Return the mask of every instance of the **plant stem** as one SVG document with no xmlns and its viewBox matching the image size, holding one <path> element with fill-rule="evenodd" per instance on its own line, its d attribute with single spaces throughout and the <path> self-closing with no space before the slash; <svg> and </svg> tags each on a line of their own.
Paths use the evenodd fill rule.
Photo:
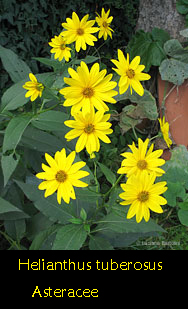
<svg viewBox="0 0 188 309">
<path fill-rule="evenodd" d="M 96 184 L 96 193 L 100 192 L 99 191 L 99 186 L 97 178 L 97 164 L 95 160 L 94 161 L 94 176 Z M 98 201 L 97 199 L 96 204 L 97 208 L 97 210 L 99 206 Z"/>
<path fill-rule="evenodd" d="M 104 199 L 110 194 L 113 189 L 117 186 L 124 175 L 125 174 L 121 174 L 116 181 L 112 186 L 109 191 L 106 192 L 103 196 Z"/>
</svg>

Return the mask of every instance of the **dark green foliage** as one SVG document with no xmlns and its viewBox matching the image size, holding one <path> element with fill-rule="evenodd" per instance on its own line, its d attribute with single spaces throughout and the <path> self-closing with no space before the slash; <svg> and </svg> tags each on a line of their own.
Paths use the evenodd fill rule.
<svg viewBox="0 0 188 309">
<path fill-rule="evenodd" d="M 96 16 L 96 12 L 101 13 L 102 6 L 107 11 L 110 7 L 111 14 L 114 18 L 112 24 L 112 28 L 114 29 L 113 40 L 109 40 L 105 45 L 103 49 L 102 57 L 110 58 L 116 53 L 117 47 L 123 47 L 127 44 L 134 30 L 138 16 L 138 10 L 139 0 L 128 0 L 130 1 L 118 0 L 114 1 L 110 0 L 105 1 L 91 0 L 84 1 L 80 0 L 68 0 L 70 1 L 56 0 L 52 1 L 46 0 L 2 0 L 0 8 L 0 21 L 1 25 L 0 30 L 0 44 L 4 47 L 9 48 L 15 52 L 21 59 L 24 59 L 31 69 L 34 74 L 38 72 L 42 68 L 43 72 L 48 69 L 42 64 L 40 64 L 31 57 L 41 57 L 50 56 L 50 47 L 48 43 L 53 36 L 59 34 L 62 30 L 61 23 L 65 21 L 67 17 L 71 17 L 74 10 L 81 19 L 85 14 L 89 14 L 93 20 Z M 10 84 L 9 78 L 6 72 L 0 68 L 0 93 L 3 88 L 7 88 Z M 104 42 L 101 39 L 96 45 L 96 48 Z"/>
</svg>

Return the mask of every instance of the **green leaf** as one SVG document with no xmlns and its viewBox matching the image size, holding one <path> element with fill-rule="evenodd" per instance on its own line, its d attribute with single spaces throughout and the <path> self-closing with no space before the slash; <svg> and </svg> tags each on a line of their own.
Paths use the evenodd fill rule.
<svg viewBox="0 0 188 309">
<path fill-rule="evenodd" d="M 39 57 L 33 57 L 33 59 L 39 61 L 39 62 L 44 64 L 50 67 L 54 67 L 53 68 L 56 72 L 59 68 L 59 71 L 62 67 L 62 63 L 60 62 L 58 61 L 60 60 L 50 59 Z"/>
<path fill-rule="evenodd" d="M 172 40 L 167 40 L 169 41 L 165 42 L 164 46 L 164 50 L 167 55 L 172 57 L 178 52 L 184 50 L 180 42 L 176 39 L 170 39 Z"/>
<path fill-rule="evenodd" d="M 16 168 L 20 159 L 20 155 L 19 155 L 15 153 L 15 159 L 13 154 L 12 152 L 9 156 L 2 155 L 1 162 L 3 172 L 4 180 L 4 185 L 5 187 L 12 174 Z"/>
<path fill-rule="evenodd" d="M 62 145 L 61 140 L 55 136 L 46 132 L 42 131 L 31 126 L 28 126 L 21 138 L 20 145 L 22 145 L 27 148 L 36 150 L 42 152 L 55 152 L 62 149 L 64 145 Z"/>
<path fill-rule="evenodd" d="M 155 99 L 150 92 L 145 89 L 144 90 L 144 94 L 143 96 L 139 96 L 134 90 L 132 95 L 130 94 L 130 90 L 126 91 L 123 95 L 118 94 L 115 98 L 118 101 L 125 100 L 129 100 L 133 103 L 137 103 L 137 106 L 129 105 L 125 106 L 122 111 L 120 115 L 120 126 L 124 132 L 128 131 L 131 128 L 138 124 L 142 119 L 147 118 L 151 120 L 156 120 L 158 116 L 156 100 Z"/>
<path fill-rule="evenodd" d="M 166 58 L 163 48 L 164 43 L 170 38 L 169 34 L 165 31 L 161 29 L 155 28 L 154 28 L 151 33 L 146 33 L 142 30 L 139 30 L 133 37 L 129 43 L 127 50 L 130 54 L 132 59 L 137 56 L 139 55 L 141 58 L 141 64 L 145 64 L 145 70 L 147 73 L 152 65 L 157 66 L 161 64 L 162 60 Z"/>
<path fill-rule="evenodd" d="M 188 78 L 188 63 L 184 63 L 184 62 L 171 58 L 173 59 L 167 59 L 163 60 L 159 68 L 159 71 L 161 75 L 161 79 L 164 80 L 171 82 L 176 85 L 181 85 L 184 81 L 184 80 Z"/>
<path fill-rule="evenodd" d="M 0 56 L 4 67 L 9 74 L 13 82 L 17 82 L 24 79 L 26 77 L 27 77 L 31 70 L 25 62 L 18 58 L 18 57 L 12 50 L 5 48 L 0 45 Z"/>
<path fill-rule="evenodd" d="M 18 208 L 16 207 L 6 200 L 0 197 L 0 220 L 14 220 L 26 218 L 29 218 L 29 216 Z"/>
<path fill-rule="evenodd" d="M 184 29 L 180 31 L 180 35 L 181 35 L 186 38 L 188 38 L 188 28 Z"/>
<path fill-rule="evenodd" d="M 136 222 L 135 218 L 130 219 L 126 219 L 126 215 L 125 211 L 123 215 L 124 216 L 120 215 L 122 210 L 117 209 L 118 206 L 116 206 L 116 211 L 114 208 L 113 212 L 112 212 L 107 215 L 102 219 L 98 221 L 98 225 L 97 230 L 99 227 L 102 231 L 102 229 L 106 230 L 108 229 L 119 233 L 130 232 L 138 233 L 139 232 L 145 233 L 147 232 L 160 231 L 164 232 L 164 230 L 151 219 L 147 222 L 143 220 L 139 223 Z"/>
<path fill-rule="evenodd" d="M 179 183 L 188 190 L 188 164 L 187 166 L 188 158 L 188 152 L 185 146 L 184 145 L 180 145 L 171 150 L 172 155 L 170 160 L 165 163 L 164 168 L 166 172 L 161 178 L 160 176 L 160 181 L 164 181 L 164 180 L 168 182 Z"/>
<path fill-rule="evenodd" d="M 94 193 L 96 192 L 88 191 L 90 190 L 86 187 L 87 188 L 75 188 L 76 194 L 76 196 L 79 200 L 89 202 L 95 202 L 99 199 L 100 195 L 99 193 Z M 88 183 L 88 178 L 87 180 L 88 175 L 85 179 L 82 180 L 87 183 Z M 86 170 L 86 169 L 87 168 L 83 169 Z"/>
<path fill-rule="evenodd" d="M 18 116 L 11 119 L 5 131 L 4 139 L 3 144 L 3 150 L 4 154 L 7 150 L 15 150 L 15 149 L 21 138 L 24 131 L 30 122 L 32 118 L 32 116 L 25 115 L 27 116 Z"/>
<path fill-rule="evenodd" d="M 2 113 L 6 111 L 13 110 L 17 109 L 17 108 L 22 106 L 26 104 L 30 99 L 25 97 L 26 90 L 23 87 L 23 85 L 29 80 L 27 79 L 20 81 L 12 86 L 4 92 L 4 93 L 1 100 L 0 112 Z"/>
<path fill-rule="evenodd" d="M 45 230 L 39 232 L 34 239 L 31 244 L 29 248 L 29 250 L 39 250 L 43 244 L 49 236 L 56 232 L 59 227 L 59 225 L 55 224 L 56 225 L 52 225 Z"/>
<path fill-rule="evenodd" d="M 68 224 L 60 228 L 57 233 L 56 238 L 53 245 L 52 249 L 55 250 L 79 250 L 82 246 L 85 241 L 87 236 L 87 232 L 84 229 L 83 225 Z"/>
<path fill-rule="evenodd" d="M 107 167 L 103 164 L 98 162 L 97 163 L 99 166 L 102 172 L 105 176 L 108 181 L 109 182 L 113 185 L 116 181 L 116 175 Z"/>
<path fill-rule="evenodd" d="M 174 183 L 169 181 L 167 182 L 168 190 L 163 194 L 166 199 L 167 199 L 168 205 L 173 206 L 173 207 L 177 205 L 177 198 L 180 197 L 183 199 L 185 198 L 186 194 L 186 192 L 184 188 L 181 183 L 177 182 L 178 183 Z"/>
<path fill-rule="evenodd" d="M 83 224 L 83 220 L 79 218 L 73 218 L 69 219 L 69 223 L 70 222 L 74 224 Z"/>
<path fill-rule="evenodd" d="M 34 206 L 42 213 L 52 221 L 55 222 L 59 222 L 63 224 L 64 224 L 68 223 L 70 219 L 75 217 L 74 211 L 73 211 L 71 201 L 69 205 L 68 205 L 62 201 L 60 206 L 57 202 L 57 198 L 55 193 L 54 195 L 47 197 L 49 198 L 44 198 L 44 192 L 41 192 L 37 187 L 37 185 L 23 183 L 19 181 L 15 181 L 22 190 L 24 193 L 28 198 L 29 199 L 34 202 Z"/>
<path fill-rule="evenodd" d="M 178 212 L 178 216 L 181 223 L 182 224 L 186 226 L 188 226 L 188 210 L 184 210 L 180 209 Z"/>
<path fill-rule="evenodd" d="M 83 61 L 87 64 L 89 64 L 97 61 L 99 58 L 94 56 L 88 56 L 90 55 L 87 56 L 83 59 L 77 59 L 75 60 L 75 64 L 80 64 L 81 61 Z"/>
<path fill-rule="evenodd" d="M 114 250 L 113 246 L 109 243 L 109 241 L 104 239 L 104 238 L 98 236 L 94 236 L 90 235 L 90 237 L 89 246 L 90 250 Z"/>
<path fill-rule="evenodd" d="M 181 1 L 177 1 L 176 4 L 176 8 L 179 13 L 184 15 L 188 13 L 188 5 L 185 4 Z"/>
<path fill-rule="evenodd" d="M 59 111 L 48 111 L 38 115 L 34 118 L 31 120 L 32 125 L 39 129 L 49 131 L 62 131 L 65 133 L 67 130 L 66 126 L 64 125 L 64 121 L 69 119 L 69 115 Z"/>
<path fill-rule="evenodd" d="M 86 221 L 87 217 L 87 214 L 84 208 L 81 208 L 80 214 L 80 218 L 84 221 Z"/>
</svg>

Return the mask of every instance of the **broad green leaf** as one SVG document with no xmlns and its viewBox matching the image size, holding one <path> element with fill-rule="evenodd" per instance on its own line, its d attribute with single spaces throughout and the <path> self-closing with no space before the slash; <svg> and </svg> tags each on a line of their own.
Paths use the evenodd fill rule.
<svg viewBox="0 0 188 309">
<path fill-rule="evenodd" d="M 181 183 L 177 182 L 178 183 L 174 183 L 169 181 L 167 183 L 168 190 L 163 194 L 166 199 L 167 199 L 168 205 L 172 206 L 176 206 L 177 204 L 177 198 L 180 197 L 183 199 L 185 198 L 186 194 L 186 192 L 184 188 Z"/>
<path fill-rule="evenodd" d="M 48 111 L 38 115 L 34 118 L 31 120 L 32 125 L 39 129 L 49 131 L 64 131 L 64 133 L 67 132 L 67 128 L 64 123 L 65 120 L 68 120 L 69 116 L 69 115 L 59 111 Z"/>
<path fill-rule="evenodd" d="M 188 210 L 184 210 L 180 209 L 178 212 L 178 216 L 181 223 L 182 224 L 188 227 Z"/>
<path fill-rule="evenodd" d="M 14 181 L 24 193 L 27 197 L 29 200 L 34 202 L 38 200 L 42 199 L 44 193 L 42 192 L 44 191 L 39 190 L 37 186 L 37 185 L 26 183 L 20 182 L 22 181 L 15 180 Z"/>
<path fill-rule="evenodd" d="M 184 29 L 180 31 L 180 35 L 181 35 L 186 38 L 188 38 L 188 28 Z"/>
<path fill-rule="evenodd" d="M 129 43 L 127 50 L 130 54 L 132 59 L 137 56 L 141 56 L 141 64 L 145 65 L 145 72 L 148 72 L 150 68 L 152 65 L 157 66 L 161 65 L 162 60 L 166 58 L 166 56 L 163 49 L 163 46 L 166 41 L 170 39 L 170 37 L 168 33 L 162 29 L 154 28 L 150 34 L 150 32 L 146 33 L 142 30 L 139 30 L 133 37 Z"/>
<path fill-rule="evenodd" d="M 176 183 L 181 183 L 181 185 L 187 189 L 188 189 L 188 164 L 187 166 L 188 158 L 188 152 L 185 146 L 184 145 L 180 145 L 171 150 L 172 155 L 170 160 L 165 163 L 164 168 L 166 172 L 161 178 L 160 176 L 160 181 L 164 181 Z"/>
<path fill-rule="evenodd" d="M 59 150 L 61 150 L 64 146 L 61 141 L 60 139 L 53 135 L 35 128 L 31 126 L 28 126 L 21 138 L 20 145 L 22 145 L 27 148 L 32 149 L 45 153 L 47 152 L 47 153 L 51 152 L 54 153 Z"/>
<path fill-rule="evenodd" d="M 29 218 L 29 216 L 18 208 L 16 207 L 12 204 L 6 200 L 0 197 L 0 220 L 16 220 L 18 219 Z"/>
<path fill-rule="evenodd" d="M 164 230 L 151 219 L 147 222 L 144 221 L 144 219 L 139 223 L 136 222 L 135 217 L 131 219 L 127 219 L 126 217 L 127 209 L 124 210 L 122 207 L 117 204 L 113 206 L 112 212 L 108 214 L 102 219 L 98 221 L 98 225 L 96 229 L 106 230 L 108 229 L 119 233 L 130 232 L 138 233 L 139 232 L 144 233 L 149 232 L 160 231 L 164 232 Z"/>
<path fill-rule="evenodd" d="M 139 119 L 147 118 L 151 120 L 156 120 L 158 116 L 156 100 L 148 90 L 144 89 L 144 96 L 139 96 L 135 91 L 131 96 L 130 90 L 126 91 L 123 95 L 118 94 L 115 98 L 118 101 L 125 100 L 129 100 L 132 102 L 137 104 L 137 106 L 125 107 L 123 111 L 123 115 L 125 112 L 126 116 L 130 118 L 130 122 L 128 122 L 128 125 L 133 125 L 137 124 Z M 126 120 L 124 120 L 125 124 L 126 126 Z"/>
<path fill-rule="evenodd" d="M 87 187 L 85 188 L 77 188 L 75 187 L 76 196 L 79 200 L 83 201 L 92 202 L 90 201 L 95 202 L 99 199 L 100 195 L 99 193 L 94 193 L 96 192 L 90 191 Z M 88 183 L 88 179 L 86 178 L 89 176 L 86 177 L 82 179 L 80 179 L 84 182 Z M 87 168 L 83 169 L 86 170 L 86 169 Z"/>
<path fill-rule="evenodd" d="M 176 2 L 176 8 L 179 13 L 185 15 L 188 13 L 188 5 L 183 2 L 185 1 L 180 0 Z"/>
<path fill-rule="evenodd" d="M 99 58 L 94 56 L 88 56 L 90 55 L 87 56 L 83 59 L 77 59 L 75 60 L 75 64 L 80 64 L 81 61 L 83 61 L 87 64 L 89 64 L 97 61 Z"/>
<path fill-rule="evenodd" d="M 114 250 L 112 245 L 109 242 L 109 241 L 103 238 L 98 236 L 94 236 L 90 235 L 90 237 L 89 246 L 90 250 Z"/>
<path fill-rule="evenodd" d="M 26 104 L 30 99 L 25 97 L 26 91 L 23 87 L 23 86 L 28 80 L 29 79 L 25 79 L 21 81 L 20 81 L 13 85 L 5 91 L 2 97 L 1 101 L 0 112 L 2 113 L 6 111 L 13 110 L 17 109 L 17 108 L 22 106 Z"/>
<path fill-rule="evenodd" d="M 55 224 L 56 225 L 52 225 L 45 230 L 41 231 L 36 235 L 29 248 L 29 250 L 38 250 L 40 249 L 42 245 L 49 236 L 56 232 L 59 227 L 59 225 Z"/>
<path fill-rule="evenodd" d="M 18 82 L 21 80 L 22 80 L 27 77 L 31 70 L 28 66 L 23 60 L 19 59 L 17 55 L 11 50 L 3 47 L 0 44 L 0 56 L 4 67 L 9 74 L 13 82 Z"/>
<path fill-rule="evenodd" d="M 178 60 L 182 62 L 188 63 L 188 53 L 187 48 L 183 48 L 183 47 L 180 42 L 176 39 L 172 39 L 165 42 L 164 47 L 164 49 L 167 55 L 174 58 L 174 59 Z"/>
<path fill-rule="evenodd" d="M 15 240 L 21 240 L 25 234 L 26 228 L 26 224 L 25 219 L 18 219 L 16 220 L 4 220 L 4 224 L 6 233 L 10 236 Z"/>
<path fill-rule="evenodd" d="M 164 50 L 166 54 L 172 57 L 178 52 L 184 50 L 180 42 L 176 39 L 170 39 L 172 40 L 167 40 L 169 41 L 165 42 L 164 46 Z"/>
<path fill-rule="evenodd" d="M 2 155 L 1 162 L 3 172 L 4 180 L 4 185 L 5 187 L 7 183 L 12 174 L 16 168 L 20 159 L 20 155 L 16 154 L 15 155 L 15 159 L 14 156 L 12 152 L 9 156 Z"/>
<path fill-rule="evenodd" d="M 82 246 L 85 241 L 87 236 L 87 232 L 84 229 L 83 225 L 79 225 L 69 224 L 60 228 L 57 233 L 56 238 L 53 245 L 52 249 L 55 250 L 79 250 Z"/>
<path fill-rule="evenodd" d="M 59 222 L 63 224 L 68 223 L 70 219 L 75 217 L 72 207 L 72 202 L 68 205 L 63 202 L 63 199 L 61 205 L 58 204 L 56 194 L 52 194 L 54 195 L 47 197 L 49 198 L 44 198 L 44 191 L 41 192 L 37 187 L 37 185 L 23 183 L 19 181 L 15 181 L 18 185 L 23 191 L 27 198 L 34 202 L 34 205 L 38 210 L 52 221 L 55 222 Z"/>
<path fill-rule="evenodd" d="M 59 62 L 59 60 L 51 59 L 44 58 L 40 57 L 33 57 L 33 59 L 38 61 L 50 67 L 54 67 L 53 68 L 55 71 L 62 68 L 62 63 Z"/>
<path fill-rule="evenodd" d="M 115 183 L 116 179 L 116 177 L 114 173 L 107 167 L 103 164 L 98 162 L 97 164 L 98 164 L 101 170 L 105 176 L 108 181 L 109 182 L 113 185 Z"/>
<path fill-rule="evenodd" d="M 25 115 L 27 116 L 18 116 L 13 118 L 9 123 L 5 131 L 4 139 L 3 144 L 3 150 L 4 154 L 7 150 L 15 150 L 15 149 L 21 138 L 24 131 L 30 122 L 32 118 L 32 116 L 31 116 Z"/>
<path fill-rule="evenodd" d="M 173 59 L 167 59 L 163 60 L 159 68 L 159 71 L 161 75 L 161 79 L 164 80 L 171 82 L 176 85 L 181 85 L 184 81 L 184 80 L 188 78 L 188 63 L 184 63 L 184 62 L 171 58 Z"/>
</svg>

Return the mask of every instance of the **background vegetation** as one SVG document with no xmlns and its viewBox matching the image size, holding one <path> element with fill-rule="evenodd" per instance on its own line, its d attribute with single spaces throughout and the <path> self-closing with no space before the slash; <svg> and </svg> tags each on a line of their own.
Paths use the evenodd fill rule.
<svg viewBox="0 0 188 309">
<path fill-rule="evenodd" d="M 110 8 L 114 18 L 113 20 L 112 27 L 114 30 L 113 40 L 109 40 L 103 48 L 103 54 L 100 56 L 111 58 L 116 50 L 117 44 L 119 47 L 126 46 L 134 31 L 138 16 L 138 12 L 139 0 L 113 0 L 99 1 L 89 0 L 85 1 L 81 0 L 68 0 L 70 1 L 56 0 L 52 1 L 46 0 L 2 0 L 0 8 L 0 45 L 1 45 L 12 50 L 22 59 L 28 64 L 34 74 L 38 73 L 42 67 L 43 72 L 48 69 L 37 62 L 31 57 L 42 57 L 49 56 L 50 47 L 48 43 L 53 36 L 59 34 L 62 30 L 61 23 L 75 11 L 81 17 L 89 12 L 90 18 L 95 18 L 96 12 L 100 13 L 103 6 L 106 10 Z M 8 74 L 1 66 L 0 69 L 0 97 L 2 91 L 9 86 L 10 82 Z"/>
</svg>

